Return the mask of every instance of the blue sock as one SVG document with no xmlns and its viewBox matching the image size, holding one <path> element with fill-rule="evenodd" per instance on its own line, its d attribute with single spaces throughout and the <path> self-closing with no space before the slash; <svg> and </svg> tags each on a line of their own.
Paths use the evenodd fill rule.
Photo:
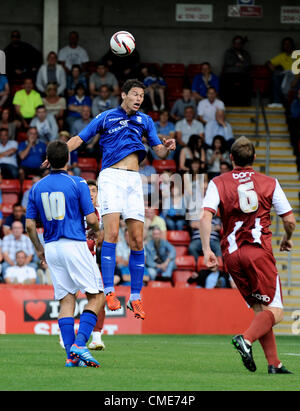
<svg viewBox="0 0 300 411">
<path fill-rule="evenodd" d="M 74 318 L 72 317 L 66 317 L 58 319 L 58 322 L 65 348 L 68 360 L 69 358 L 70 360 L 70 348 L 73 344 L 75 340 L 74 323 Z"/>
<path fill-rule="evenodd" d="M 132 249 L 129 258 L 129 268 L 131 279 L 131 291 L 130 300 L 135 300 L 140 299 L 140 294 L 143 284 L 144 270 L 145 260 L 144 249 L 139 251 L 133 251 Z"/>
<path fill-rule="evenodd" d="M 107 294 L 112 291 L 114 291 L 114 274 L 116 262 L 116 243 L 110 243 L 103 241 L 101 249 L 101 272 L 104 286 L 104 290 L 105 294 Z"/>
<path fill-rule="evenodd" d="M 76 337 L 75 344 L 79 346 L 85 346 L 96 324 L 97 320 L 97 315 L 93 312 L 88 310 L 84 310 L 80 317 L 80 320 L 78 332 Z"/>
</svg>

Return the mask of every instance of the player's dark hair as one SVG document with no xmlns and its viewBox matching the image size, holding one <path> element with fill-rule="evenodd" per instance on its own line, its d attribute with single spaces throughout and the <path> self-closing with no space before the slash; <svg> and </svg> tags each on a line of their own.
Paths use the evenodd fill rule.
<svg viewBox="0 0 300 411">
<path fill-rule="evenodd" d="M 96 180 L 91 179 L 87 179 L 89 180 L 85 180 L 87 181 L 87 185 L 90 186 L 96 186 L 94 187 L 98 188 Z"/>
<path fill-rule="evenodd" d="M 242 167 L 253 164 L 255 155 L 255 150 L 254 146 L 251 141 L 247 138 L 243 136 L 242 136 L 235 141 L 231 147 L 231 152 L 235 165 Z"/>
<path fill-rule="evenodd" d="M 122 89 L 122 93 L 123 91 L 126 95 L 133 87 L 142 88 L 144 91 L 146 88 L 146 86 L 141 82 L 137 79 L 127 79 L 123 85 Z"/>
<path fill-rule="evenodd" d="M 49 143 L 47 147 L 47 150 L 46 155 L 48 160 L 50 164 L 53 169 L 60 169 L 64 167 L 68 161 L 69 159 L 69 152 L 68 147 L 66 143 L 59 140 L 55 140 L 55 141 Z"/>
</svg>

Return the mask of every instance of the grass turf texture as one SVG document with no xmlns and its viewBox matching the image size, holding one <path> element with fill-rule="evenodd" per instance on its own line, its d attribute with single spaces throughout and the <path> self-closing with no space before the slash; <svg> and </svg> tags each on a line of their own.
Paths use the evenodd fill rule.
<svg viewBox="0 0 300 411">
<path fill-rule="evenodd" d="M 101 364 L 101 368 L 64 368 L 65 352 L 60 346 L 58 336 L 18 335 L 0 335 L 0 391 L 7 391 L 72 391 L 107 391 L 262 391 L 292 391 L 300 389 L 300 337 L 277 337 L 279 357 L 286 367 L 294 373 L 293 375 L 268 375 L 266 361 L 260 345 L 257 341 L 252 348 L 258 371 L 251 373 L 245 369 L 240 358 L 231 344 L 231 336 L 183 335 L 157 335 L 131 336 L 127 335 L 103 336 L 107 348 L 104 352 L 92 351 L 94 356 Z"/>
</svg>

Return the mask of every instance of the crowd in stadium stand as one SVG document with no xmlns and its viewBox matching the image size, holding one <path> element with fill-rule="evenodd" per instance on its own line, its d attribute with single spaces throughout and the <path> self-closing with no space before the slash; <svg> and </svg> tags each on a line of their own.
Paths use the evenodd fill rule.
<svg viewBox="0 0 300 411">
<path fill-rule="evenodd" d="M 142 63 L 137 49 L 128 57 L 119 58 L 109 51 L 97 61 L 91 61 L 86 50 L 79 45 L 79 34 L 73 30 L 69 35 L 69 43 L 57 52 L 50 51 L 44 64 L 41 52 L 22 40 L 20 32 L 14 29 L 9 45 L 5 49 L 8 73 L 0 76 L 0 124 L 1 214 L 1 234 L 0 247 L 1 269 L 0 280 L 7 283 L 52 284 L 48 268 L 42 270 L 25 230 L 25 216 L 29 188 L 50 171 L 41 168 L 48 143 L 56 139 L 66 141 L 80 131 L 98 114 L 119 105 L 122 85 L 127 78 L 137 78 L 146 85 L 145 97 L 141 110 L 153 117 L 159 138 L 176 138 L 177 150 L 170 153 L 165 162 L 160 160 L 146 143 L 147 156 L 140 166 L 145 198 L 145 243 L 146 265 L 144 283 L 151 281 L 210 288 L 235 286 L 223 270 L 220 243 L 222 228 L 219 216 L 214 216 L 211 238 L 211 248 L 220 259 L 219 271 L 213 272 L 206 269 L 203 263 L 197 213 L 187 219 L 189 205 L 198 175 L 202 175 L 204 189 L 211 178 L 232 169 L 229 154 L 234 138 L 232 127 L 226 119 L 226 106 L 249 106 L 257 88 L 263 96 L 269 98 L 273 107 L 285 108 L 295 154 L 299 157 L 300 91 L 300 76 L 291 73 L 291 52 L 296 48 L 291 38 L 282 39 L 282 50 L 262 66 L 254 65 L 245 47 L 246 38 L 235 36 L 230 47 L 225 53 L 222 69 L 213 71 L 210 63 L 204 60 L 197 65 Z M 70 155 L 69 173 L 88 179 L 96 179 L 101 165 L 101 155 L 97 135 Z M 122 221 L 116 252 L 115 284 L 123 285 L 130 283 L 128 264 L 130 250 L 126 225 Z M 170 177 L 177 173 L 185 183 L 183 193 Z M 183 179 L 188 174 L 190 179 Z"/>
</svg>

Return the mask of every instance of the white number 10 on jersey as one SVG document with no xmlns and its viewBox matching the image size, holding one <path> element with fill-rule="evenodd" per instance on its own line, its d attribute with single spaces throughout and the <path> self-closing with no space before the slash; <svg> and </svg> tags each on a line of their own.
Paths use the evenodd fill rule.
<svg viewBox="0 0 300 411">
<path fill-rule="evenodd" d="M 41 192 L 41 197 L 45 214 L 46 217 L 48 221 L 52 221 L 53 219 L 58 220 L 63 220 L 65 216 L 65 197 L 63 192 L 52 192 L 51 191 L 50 196 L 48 192 L 43 192 L 42 194 Z"/>
<path fill-rule="evenodd" d="M 250 213 L 256 211 L 258 208 L 258 198 L 256 193 L 254 190 L 254 185 L 252 181 L 249 182 L 244 184 L 240 184 L 237 188 L 239 199 L 239 203 L 241 210 L 245 213 Z"/>
</svg>

